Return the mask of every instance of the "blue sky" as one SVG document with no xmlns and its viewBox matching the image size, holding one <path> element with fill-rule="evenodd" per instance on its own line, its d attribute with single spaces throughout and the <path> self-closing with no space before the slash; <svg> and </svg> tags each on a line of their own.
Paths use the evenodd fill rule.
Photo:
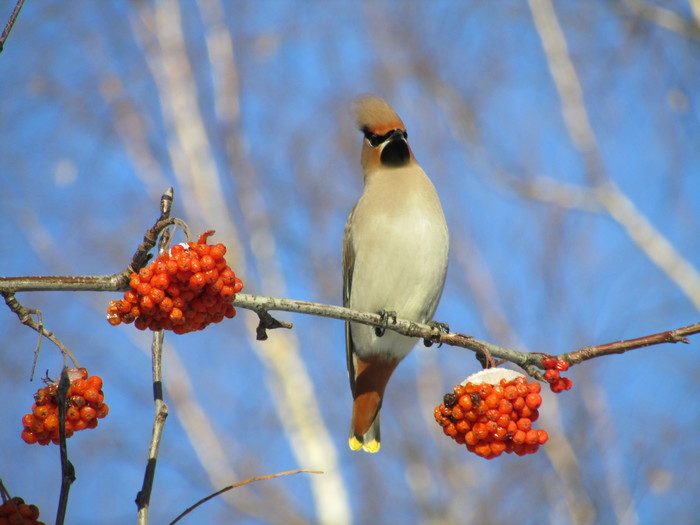
<svg viewBox="0 0 700 525">
<path fill-rule="evenodd" d="M 697 296 L 672 280 L 598 203 L 594 212 L 551 204 L 520 190 L 535 178 L 591 192 L 585 157 L 567 135 L 561 103 L 532 13 L 526 3 L 378 2 L 367 4 L 273 1 L 268 3 L 186 1 L 141 3 L 27 2 L 0 57 L 0 159 L 0 233 L 5 242 L 0 275 L 107 274 L 122 270 L 157 215 L 158 197 L 170 185 L 175 186 L 175 212 L 196 232 L 215 228 L 248 292 L 340 304 L 340 246 L 345 217 L 361 193 L 360 138 L 349 110 L 353 97 L 369 91 L 388 99 L 406 122 L 413 150 L 439 192 L 451 232 L 451 257 L 446 288 L 436 317 L 456 331 L 534 351 L 557 353 L 697 323 Z M 152 501 L 152 523 L 168 522 L 191 503 L 230 482 L 296 468 L 319 468 L 326 472 L 318 483 L 305 474 L 269 481 L 206 504 L 188 522 L 257 523 L 324 522 L 323 500 L 335 493 L 337 512 L 349 523 L 500 523 L 516 518 L 527 523 L 628 523 L 689 522 L 698 510 L 697 435 L 700 413 L 691 400 L 700 366 L 697 344 L 656 347 L 596 360 L 573 368 L 574 390 L 544 399 L 552 409 L 540 421 L 556 438 L 536 456 L 482 461 L 446 439 L 429 419 L 442 394 L 479 367 L 469 351 L 449 348 L 415 350 L 401 365 L 390 383 L 382 415 L 383 450 L 377 455 L 353 453 L 345 445 L 351 405 L 341 322 L 279 313 L 295 325 L 292 334 L 271 333 L 268 343 L 254 342 L 254 315 L 241 310 L 236 318 L 196 334 L 166 337 L 166 400 L 170 407 Z M 617 2 L 559 3 L 554 6 L 582 92 L 604 173 L 697 275 L 700 179 L 697 38 L 666 29 Z M 149 337 L 129 327 L 111 328 L 104 320 L 106 304 L 118 294 L 36 292 L 17 296 L 25 306 L 42 309 L 45 323 L 93 374 L 102 375 L 111 412 L 97 429 L 71 437 L 69 453 L 78 473 L 69 504 L 69 523 L 122 523 L 135 519 L 134 499 L 142 480 L 152 420 Z M 59 483 L 57 447 L 29 447 L 19 439 L 20 421 L 40 383 L 27 381 L 37 337 L 7 310 L 0 312 L 0 415 L 6 422 L 0 437 L 0 477 L 10 490 L 39 505 L 47 523 L 54 515 Z M 301 366 L 312 396 L 307 413 L 295 407 L 298 392 L 283 391 L 288 377 L 270 364 L 292 355 L 286 370 Z M 37 369 L 57 377 L 62 362 L 56 348 L 44 341 Z M 671 2 L 659 7 L 690 22 L 693 16 L 683 2 Z M 301 441 L 296 431 L 317 419 L 324 433 Z M 216 62 L 217 51 L 235 62 Z M 10 4 L 0 10 L 3 22 L 10 14 Z M 207 424 L 192 423 L 198 413 Z"/>
</svg>

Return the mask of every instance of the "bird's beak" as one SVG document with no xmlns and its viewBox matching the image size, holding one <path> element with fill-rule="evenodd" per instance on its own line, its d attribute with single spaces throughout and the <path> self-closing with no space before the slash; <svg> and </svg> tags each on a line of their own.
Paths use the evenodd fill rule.
<svg viewBox="0 0 700 525">
<path fill-rule="evenodd" d="M 407 142 L 405 137 L 405 133 L 401 130 L 400 129 L 396 129 L 391 132 L 391 133 L 386 142 L 386 143 L 395 141 L 399 141 Z"/>
</svg>

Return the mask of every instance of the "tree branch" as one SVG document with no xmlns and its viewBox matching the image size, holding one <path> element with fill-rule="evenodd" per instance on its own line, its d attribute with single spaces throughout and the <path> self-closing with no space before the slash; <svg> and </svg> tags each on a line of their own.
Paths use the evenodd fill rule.
<svg viewBox="0 0 700 525">
<path fill-rule="evenodd" d="M 238 294 L 232 303 L 238 307 L 253 310 L 261 316 L 261 312 L 282 311 L 325 317 L 380 327 L 384 327 L 407 336 L 421 338 L 429 342 L 465 348 L 473 351 L 482 356 L 489 356 L 511 362 L 519 366 L 532 376 L 541 379 L 537 369 L 542 369 L 541 359 L 543 355 L 538 353 L 527 353 L 502 347 L 464 334 L 440 331 L 431 326 L 402 319 L 391 319 L 388 326 L 379 314 L 359 312 L 343 307 L 297 300 Z M 700 332 L 700 322 L 683 327 L 637 338 L 587 347 L 574 351 L 551 356 L 575 364 L 598 357 L 620 353 L 648 346 L 666 343 L 689 342 L 686 337 Z"/>
<path fill-rule="evenodd" d="M 16 20 L 23 5 L 24 0 L 18 0 L 12 13 L 0 37 L 0 53 L 3 51 L 5 42 L 8 37 L 11 30 Z"/>
<path fill-rule="evenodd" d="M 338 306 L 299 300 L 242 294 L 237 294 L 233 301 L 234 306 L 254 311 L 262 319 L 258 329 L 258 338 L 264 340 L 267 336 L 266 330 L 280 327 L 291 328 L 291 323 L 279 321 L 270 315 L 269 311 L 282 311 L 323 317 L 359 323 L 377 327 L 385 327 L 398 333 L 411 337 L 420 338 L 427 342 L 460 347 L 476 352 L 478 357 L 487 359 L 490 357 L 507 361 L 518 365 L 535 378 L 542 379 L 537 369 L 541 369 L 541 354 L 527 353 L 499 346 L 489 342 L 476 339 L 470 335 L 452 332 L 442 332 L 431 326 L 399 318 L 390 320 L 389 326 L 379 314 L 358 311 Z M 633 339 L 591 346 L 554 356 L 574 364 L 605 355 L 616 354 L 643 347 L 665 343 L 689 342 L 686 337 L 700 332 L 700 322 L 686 326 Z M 53 285 L 36 289 L 46 291 L 64 289 Z M 101 291 L 120 291 L 125 288 L 115 287 L 101 289 Z M 0 294 L 9 295 L 3 289 L 3 284 L 0 278 Z M 64 277 L 46 277 L 47 280 L 58 280 Z M 46 332 L 46 336 L 56 343 L 50 332 Z M 72 276 L 73 280 L 82 278 Z"/>
<path fill-rule="evenodd" d="M 692 335 L 700 332 L 700 323 L 695 323 L 684 327 L 632 339 L 593 346 L 589 346 L 576 351 L 565 354 L 561 354 L 558 358 L 566 360 L 572 364 L 579 363 L 586 360 L 606 355 L 619 354 L 631 350 L 664 343 L 676 343 L 681 342 L 687 344 L 691 343 L 686 336 Z"/>
</svg>

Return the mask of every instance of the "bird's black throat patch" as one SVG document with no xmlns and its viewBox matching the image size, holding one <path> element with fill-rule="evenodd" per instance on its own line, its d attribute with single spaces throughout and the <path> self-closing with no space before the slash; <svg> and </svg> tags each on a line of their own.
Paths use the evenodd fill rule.
<svg viewBox="0 0 700 525">
<path fill-rule="evenodd" d="M 383 165 L 391 167 L 400 167 L 405 165 L 409 162 L 410 156 L 408 145 L 404 139 L 397 138 L 386 144 L 381 153 L 380 160 Z"/>
</svg>

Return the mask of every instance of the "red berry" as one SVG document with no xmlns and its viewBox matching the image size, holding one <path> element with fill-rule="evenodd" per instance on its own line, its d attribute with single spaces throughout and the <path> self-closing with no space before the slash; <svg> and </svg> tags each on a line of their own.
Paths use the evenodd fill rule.
<svg viewBox="0 0 700 525">
<path fill-rule="evenodd" d="M 227 302 L 231 301 L 234 297 L 235 293 L 233 288 L 229 286 L 223 286 L 220 292 L 220 295 L 223 300 Z"/>
<path fill-rule="evenodd" d="M 188 284 L 190 289 L 194 290 L 198 290 L 204 287 L 207 283 L 205 275 L 201 272 L 193 273 L 189 280 Z"/>
<path fill-rule="evenodd" d="M 34 444 L 38 442 L 38 438 L 36 433 L 32 431 L 28 430 L 24 430 L 21 434 L 22 439 L 28 444 Z"/>
<path fill-rule="evenodd" d="M 143 267 L 145 268 L 141 268 L 138 275 L 141 282 L 145 282 L 147 283 L 150 281 L 154 274 L 153 269 L 150 267 Z"/>
<path fill-rule="evenodd" d="M 91 404 L 97 402 L 99 398 L 99 391 L 94 388 L 91 387 L 86 390 L 83 396 L 85 399 L 87 403 Z"/>
<path fill-rule="evenodd" d="M 224 316 L 227 318 L 231 318 L 235 317 L 236 313 L 235 307 L 232 307 L 234 306 L 230 303 L 226 305 L 226 308 L 224 312 Z"/>
<path fill-rule="evenodd" d="M 519 430 L 526 431 L 526 432 L 530 430 L 531 429 L 531 425 L 532 423 L 530 419 L 523 417 L 518 420 L 516 424 Z"/>
<path fill-rule="evenodd" d="M 536 393 L 531 393 L 527 395 L 525 401 L 526 405 L 531 409 L 536 409 L 542 404 L 542 399 L 540 395 Z"/>
<path fill-rule="evenodd" d="M 214 258 L 209 254 L 206 254 L 201 257 L 201 267 L 203 271 L 214 270 L 216 269 L 216 262 Z"/>
<path fill-rule="evenodd" d="M 538 432 L 537 430 L 532 430 L 532 429 L 526 432 L 525 442 L 529 445 L 537 445 L 539 441 L 539 437 Z"/>
<path fill-rule="evenodd" d="M 109 412 L 109 408 L 107 404 L 103 403 L 96 409 L 96 416 L 99 420 L 100 419 L 104 418 Z"/>
<path fill-rule="evenodd" d="M 556 363 L 557 360 L 553 358 L 549 357 L 547 358 L 543 358 L 542 361 L 542 366 L 546 369 L 552 369 L 555 367 Z"/>
<path fill-rule="evenodd" d="M 97 390 L 101 390 L 103 385 L 103 381 L 101 377 L 99 376 L 92 376 L 87 379 L 87 380 L 90 386 L 91 387 Z"/>
<path fill-rule="evenodd" d="M 66 413 L 66 419 L 69 421 L 74 421 L 80 418 L 80 413 L 79 408 L 74 405 L 72 405 L 67 408 Z"/>
<path fill-rule="evenodd" d="M 216 244 L 218 245 L 211 246 L 210 251 L 209 253 L 214 260 L 218 260 L 223 258 L 226 252 L 226 247 L 222 244 Z"/>
<path fill-rule="evenodd" d="M 93 407 L 89 406 L 85 406 L 80 409 L 80 418 L 85 421 L 88 422 L 93 419 L 97 418 L 97 412 Z"/>
<path fill-rule="evenodd" d="M 35 404 L 33 407 L 33 414 L 37 419 L 41 420 L 45 420 L 48 416 L 50 414 L 50 410 L 49 406 L 44 405 L 38 406 Z"/>
<path fill-rule="evenodd" d="M 54 431 L 52 430 L 58 429 L 59 424 L 58 413 L 50 413 L 44 420 L 44 426 L 45 430 L 50 431 Z"/>
<path fill-rule="evenodd" d="M 555 383 L 560 377 L 560 375 L 559 371 L 552 369 L 547 369 L 544 374 L 544 376 L 545 380 L 549 382 L 551 384 Z"/>
</svg>

